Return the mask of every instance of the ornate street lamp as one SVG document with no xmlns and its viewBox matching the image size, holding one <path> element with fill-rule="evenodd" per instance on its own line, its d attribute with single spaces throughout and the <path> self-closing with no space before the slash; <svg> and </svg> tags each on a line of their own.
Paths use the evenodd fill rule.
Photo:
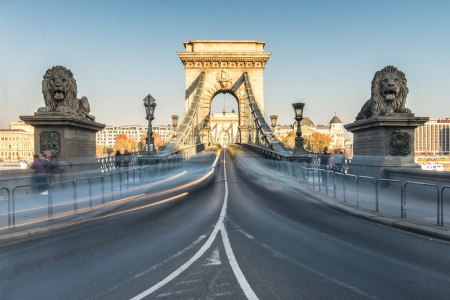
<svg viewBox="0 0 450 300">
<path fill-rule="evenodd" d="M 173 131 L 173 137 L 176 137 L 177 135 L 177 127 L 178 123 L 179 115 L 171 115 L 172 121 L 173 123 L 172 124 L 174 133 Z"/>
<path fill-rule="evenodd" d="M 273 127 L 272 133 L 272 137 L 276 137 L 275 131 L 276 129 L 276 124 L 278 116 L 276 115 L 270 115 L 271 123 L 272 129 Z"/>
<path fill-rule="evenodd" d="M 148 136 L 146 140 L 147 141 L 148 149 L 148 153 L 149 155 L 153 154 L 157 154 L 154 146 L 154 141 L 152 127 L 151 122 L 154 118 L 155 120 L 154 114 L 156 106 L 156 101 L 149 93 L 143 100 L 146 111 L 146 118 L 148 121 Z"/>
<path fill-rule="evenodd" d="M 303 143 L 304 139 L 302 138 L 301 125 L 300 123 L 303 118 L 303 111 L 305 104 L 306 103 L 293 103 L 292 106 L 294 110 L 295 114 L 295 118 L 294 118 L 297 122 L 297 130 L 296 134 L 297 136 L 295 139 L 295 146 L 292 153 L 293 155 L 306 154 L 307 154 L 306 150 L 304 148 Z"/>
</svg>

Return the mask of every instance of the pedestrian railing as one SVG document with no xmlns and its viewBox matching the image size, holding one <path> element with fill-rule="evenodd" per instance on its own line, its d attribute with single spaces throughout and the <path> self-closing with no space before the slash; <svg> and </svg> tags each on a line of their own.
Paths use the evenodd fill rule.
<svg viewBox="0 0 450 300">
<path fill-rule="evenodd" d="M 360 186 L 359 184 L 361 180 L 365 181 L 369 180 L 371 184 L 373 184 L 375 190 L 375 181 L 376 181 L 374 177 L 366 176 L 355 176 L 357 177 L 356 179 L 357 195 L 356 199 L 357 203 L 357 206 L 359 206 L 359 192 Z"/>
<path fill-rule="evenodd" d="M 128 167 L 114 168 L 109 165 L 101 175 L 89 177 L 83 177 L 72 180 L 57 181 L 50 184 L 46 183 L 36 183 L 14 186 L 11 191 L 6 187 L 0 187 L 0 192 L 7 193 L 8 213 L 8 227 L 12 228 L 16 226 L 16 206 L 18 199 L 17 195 L 19 190 L 38 190 L 44 186 L 48 189 L 46 209 L 47 220 L 53 220 L 55 207 L 60 206 L 67 206 L 68 203 L 54 203 L 55 195 L 60 191 L 64 191 L 66 200 L 71 201 L 72 210 L 75 215 L 79 209 L 80 201 L 79 196 L 82 191 L 86 192 L 88 196 L 82 201 L 88 204 L 89 209 L 93 207 L 95 198 L 103 204 L 116 199 L 118 193 L 121 197 L 132 188 L 136 187 L 140 184 L 148 183 L 153 178 L 168 174 L 193 155 L 179 155 L 173 155 L 151 160 L 150 165 L 145 165 Z M 93 188 L 94 184 L 97 188 L 96 191 L 101 190 L 94 195 Z M 68 194 L 70 199 L 66 198 Z M 109 192 L 105 191 L 109 188 Z"/>
<path fill-rule="evenodd" d="M 403 198 L 404 192 L 404 188 L 403 183 L 399 180 L 388 179 L 378 178 L 375 183 L 375 210 L 377 213 L 379 210 L 379 183 L 398 183 L 400 188 L 400 205 L 401 209 L 400 214 L 402 218 L 406 217 L 405 213 L 404 196 Z"/>
<path fill-rule="evenodd" d="M 339 177 L 342 183 L 342 194 L 343 200 L 345 203 L 346 199 L 346 190 L 345 177 L 345 173 L 337 172 L 335 172 L 335 181 L 336 179 L 336 182 Z M 337 182 L 336 184 L 336 194 L 337 192 Z M 335 198 L 337 198 L 336 196 Z"/>
<path fill-rule="evenodd" d="M 48 216 L 49 220 L 53 220 L 53 195 L 55 191 L 55 186 L 61 188 L 63 184 L 64 185 L 69 185 L 69 183 L 72 187 L 72 189 L 73 211 L 76 212 L 78 208 L 78 203 L 76 195 L 75 182 L 72 180 L 68 180 L 66 181 L 54 182 L 50 184 L 50 187 L 48 191 Z"/>
<path fill-rule="evenodd" d="M 329 185 L 328 183 L 331 175 L 334 178 L 332 178 L 334 198 L 336 198 L 336 179 L 335 172 L 331 170 L 327 170 L 327 179 L 326 192 L 327 196 L 329 193 Z"/>
<path fill-rule="evenodd" d="M 450 189 L 450 186 L 446 185 L 441 188 L 441 210 L 440 208 L 441 216 L 441 224 L 439 225 L 443 226 L 444 224 L 444 191 Z"/>
<path fill-rule="evenodd" d="M 437 185 L 433 184 L 423 183 L 410 181 L 406 181 L 404 185 L 404 204 L 405 202 L 404 211 L 404 217 L 406 217 L 407 194 L 407 186 L 415 185 L 432 187 L 432 188 L 436 189 L 436 193 L 437 211 L 437 225 L 440 225 L 440 198 L 439 189 Z"/>
<path fill-rule="evenodd" d="M 16 192 L 18 189 L 29 188 L 35 188 L 43 186 L 47 186 L 46 185 L 45 183 L 33 183 L 35 184 L 30 184 L 20 185 L 13 187 L 12 191 L 11 200 L 9 204 L 8 202 L 8 226 L 10 226 L 14 227 L 15 225 L 15 198 Z"/>
<path fill-rule="evenodd" d="M 92 178 L 88 178 L 90 177 L 86 178 L 77 178 L 75 181 L 74 187 L 75 195 L 76 200 L 78 200 L 78 192 L 79 182 L 86 181 L 88 182 L 89 192 L 89 207 L 92 207 L 93 203 L 92 194 Z"/>
<path fill-rule="evenodd" d="M 92 185 L 95 180 L 100 180 L 101 182 L 101 195 L 102 199 L 101 203 L 104 204 L 105 202 L 105 193 L 104 180 L 104 176 L 94 176 L 90 178 L 92 179 L 91 180 L 90 184 Z"/>
<path fill-rule="evenodd" d="M 267 166 L 287 176 L 294 177 L 308 188 L 315 190 L 318 184 L 318 191 L 322 193 L 324 190 L 327 196 L 332 185 L 334 198 L 340 198 L 337 194 L 338 190 L 342 189 L 342 202 L 348 202 L 352 188 L 349 189 L 350 182 L 354 182 L 354 193 L 352 197 L 355 197 L 357 207 L 361 205 L 361 200 L 360 196 L 363 184 L 374 188 L 364 189 L 371 193 L 367 195 L 373 195 L 374 201 L 374 211 L 380 212 L 380 188 L 384 185 L 389 186 L 389 192 L 396 192 L 391 189 L 398 185 L 398 197 L 400 204 L 400 218 L 406 218 L 407 191 L 412 185 L 427 186 L 436 190 L 436 195 L 435 202 L 437 206 L 436 215 L 437 225 L 443 226 L 444 222 L 444 195 L 446 191 L 450 189 L 450 185 L 442 187 L 440 191 L 436 184 L 432 184 L 409 181 L 403 182 L 398 180 L 379 178 L 368 176 L 357 176 L 357 175 L 321 169 L 316 165 L 308 164 L 308 166 L 297 166 L 298 170 L 295 169 L 294 162 L 275 160 L 271 157 L 260 156 L 259 159 L 271 159 Z M 340 182 L 343 184 L 339 187 Z"/>
<path fill-rule="evenodd" d="M 358 176 L 351 174 L 347 174 L 343 173 L 344 177 L 343 183 L 344 187 L 344 202 L 346 201 L 347 195 L 347 178 L 353 178 L 355 183 L 355 187 L 357 191 L 358 177 Z"/>
<path fill-rule="evenodd" d="M 7 195 L 8 211 L 8 226 L 11 226 L 11 213 L 10 215 L 11 207 L 11 197 L 10 193 L 11 194 L 9 189 L 5 187 L 0 187 L 0 191 L 6 191 Z"/>
</svg>

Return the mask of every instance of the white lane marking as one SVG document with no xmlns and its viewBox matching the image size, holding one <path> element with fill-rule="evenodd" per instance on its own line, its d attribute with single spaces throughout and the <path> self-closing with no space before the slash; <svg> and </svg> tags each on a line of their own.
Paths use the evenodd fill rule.
<svg viewBox="0 0 450 300">
<path fill-rule="evenodd" d="M 236 230 L 239 232 L 240 232 L 248 238 L 250 239 L 254 239 L 254 237 L 248 233 L 240 229 Z"/>
<path fill-rule="evenodd" d="M 160 282 L 138 295 L 132 298 L 131 300 L 139 300 L 151 294 L 178 276 L 202 256 L 211 246 L 219 230 L 222 230 L 222 238 L 225 245 L 226 238 L 228 246 L 226 245 L 228 259 L 234 259 L 233 263 L 230 261 L 235 276 L 239 276 L 237 279 L 246 296 L 250 299 L 258 299 L 250 287 L 238 265 L 232 251 L 224 225 L 228 198 L 228 191 L 225 162 L 225 154 L 224 156 L 224 174 L 225 192 L 223 204 L 219 219 L 214 228 L 213 231 L 208 239 L 195 255 L 180 267 Z M 230 256 L 228 252 L 232 255 Z"/>
<path fill-rule="evenodd" d="M 190 284 L 203 281 L 203 279 L 194 279 L 196 280 L 191 280 L 180 282 L 175 283 L 175 285 L 181 285 Z"/>
<path fill-rule="evenodd" d="M 190 245 L 177 253 L 176 254 L 157 264 L 153 266 L 134 276 L 134 278 L 137 278 L 142 276 L 151 271 L 156 269 L 162 265 L 175 258 L 182 254 L 186 251 L 190 249 L 200 242 L 202 240 L 206 238 L 206 235 L 201 235 L 199 238 Z"/>
<path fill-rule="evenodd" d="M 216 225 L 207 241 L 205 243 L 194 256 L 185 263 L 180 267 L 164 279 L 155 285 L 138 295 L 132 298 L 131 300 L 139 300 L 151 294 L 166 284 L 171 281 L 179 275 L 184 271 L 203 255 L 211 246 L 218 232 L 221 223 L 219 218 L 219 221 Z M 223 222 L 223 217 L 222 220 Z"/>
<path fill-rule="evenodd" d="M 197 289 L 193 288 L 191 289 L 179 290 L 177 291 L 165 293 L 160 294 L 156 296 L 157 298 L 170 296 L 173 295 L 177 295 L 189 292 L 192 292 L 196 290 Z"/>
<path fill-rule="evenodd" d="M 211 257 L 207 258 L 207 263 L 203 264 L 203 266 L 221 265 L 222 264 L 220 258 L 219 250 L 217 246 L 212 253 Z"/>
<path fill-rule="evenodd" d="M 230 242 L 228 238 L 227 232 L 225 227 L 222 223 L 221 230 L 222 239 L 225 247 L 225 249 L 229 262 L 241 288 L 248 299 L 258 299 L 258 298 L 250 286 L 241 270 L 239 266 L 232 250 Z"/>
<path fill-rule="evenodd" d="M 222 239 L 229 262 L 241 288 L 248 299 L 259 299 L 251 288 L 249 284 L 241 270 L 234 255 L 228 236 L 224 223 L 221 223 L 221 231 Z M 225 154 L 224 156 L 224 177 L 226 201 L 228 200 L 228 187 L 226 170 L 225 161 Z M 224 205 L 228 204 L 225 201 Z"/>
</svg>

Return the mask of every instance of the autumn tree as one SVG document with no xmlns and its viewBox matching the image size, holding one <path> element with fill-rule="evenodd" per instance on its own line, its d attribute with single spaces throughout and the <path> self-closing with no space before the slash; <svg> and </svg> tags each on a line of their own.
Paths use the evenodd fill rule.
<svg viewBox="0 0 450 300">
<path fill-rule="evenodd" d="M 154 145 L 156 149 L 157 150 L 162 147 L 164 147 L 167 143 L 166 141 L 162 139 L 159 133 L 155 132 L 153 132 Z M 146 141 L 148 134 L 144 134 L 143 136 L 142 134 L 140 141 L 138 145 L 141 150 L 145 149 Z"/>
<path fill-rule="evenodd" d="M 138 144 L 138 149 L 141 150 L 145 150 L 146 140 L 146 139 L 148 135 L 149 134 L 143 134 L 142 136 L 141 134 L 140 140 Z"/>
<path fill-rule="evenodd" d="M 112 147 L 105 146 L 104 149 L 104 154 L 105 152 L 108 156 L 112 154 L 114 151 Z"/>
<path fill-rule="evenodd" d="M 126 150 L 130 152 L 131 152 L 135 151 L 137 144 L 135 140 L 134 139 L 130 139 L 126 134 L 120 134 L 116 136 L 115 143 L 113 147 L 113 152 L 117 151 L 117 150 L 121 152 L 122 153 Z"/>
<path fill-rule="evenodd" d="M 331 137 L 325 134 L 319 133 L 320 132 L 315 132 L 310 135 L 311 136 L 305 137 L 305 141 L 307 145 L 307 146 L 311 151 L 318 152 L 323 152 L 324 147 L 329 147 L 331 142 Z"/>
<path fill-rule="evenodd" d="M 286 136 L 281 137 L 281 140 L 284 145 L 289 148 L 294 148 L 295 144 L 296 133 L 293 131 L 289 131 Z"/>
<path fill-rule="evenodd" d="M 103 152 L 104 148 L 102 146 L 98 145 L 96 145 L 96 157 L 100 157 L 104 155 L 104 150 Z"/>
<path fill-rule="evenodd" d="M 155 148 L 157 149 L 161 149 L 160 148 L 165 146 L 167 143 L 166 141 L 162 139 L 159 133 L 154 132 L 153 135 Z"/>
</svg>

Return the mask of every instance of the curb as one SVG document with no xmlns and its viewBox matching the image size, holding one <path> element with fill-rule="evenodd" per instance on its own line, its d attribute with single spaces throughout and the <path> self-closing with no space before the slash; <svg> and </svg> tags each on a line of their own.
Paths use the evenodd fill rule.
<svg viewBox="0 0 450 300">
<path fill-rule="evenodd" d="M 450 241 L 450 231 L 424 225 L 416 224 L 400 218 L 394 218 L 372 212 L 364 211 L 330 198 L 324 195 L 319 194 L 309 190 L 301 189 L 316 200 L 324 203 L 335 209 L 348 214 L 352 216 L 367 220 L 372 222 L 417 234 L 447 241 Z"/>
</svg>

